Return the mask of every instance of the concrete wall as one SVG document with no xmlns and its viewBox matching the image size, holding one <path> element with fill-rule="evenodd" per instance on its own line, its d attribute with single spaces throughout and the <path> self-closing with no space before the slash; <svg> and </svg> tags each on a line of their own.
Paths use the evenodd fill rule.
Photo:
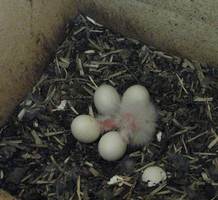
<svg viewBox="0 0 218 200">
<path fill-rule="evenodd" d="M 184 57 L 213 65 L 218 65 L 218 1 L 202 0 L 124 0 L 79 0 L 80 11 L 92 17 L 108 27 L 127 36 L 136 38 L 146 43 L 146 44 L 154 46 L 161 50 Z"/>
<path fill-rule="evenodd" d="M 0 125 L 2 125 L 5 120 L 11 113 L 24 96 L 31 88 L 40 75 L 43 68 L 49 60 L 51 53 L 56 50 L 57 44 L 64 38 L 63 36 L 65 23 L 76 14 L 75 0 L 1 0 L 0 3 Z"/>
</svg>

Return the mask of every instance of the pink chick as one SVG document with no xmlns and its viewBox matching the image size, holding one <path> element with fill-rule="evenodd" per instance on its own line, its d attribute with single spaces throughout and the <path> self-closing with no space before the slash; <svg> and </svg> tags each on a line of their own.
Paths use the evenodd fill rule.
<svg viewBox="0 0 218 200">
<path fill-rule="evenodd" d="M 147 145 L 152 139 L 154 135 L 156 127 L 157 114 L 156 110 L 154 106 L 150 100 L 149 95 L 145 87 L 138 85 L 134 85 L 136 86 L 131 86 L 124 94 L 121 102 L 120 111 L 120 120 L 118 120 L 120 129 L 120 133 L 124 140 L 128 143 L 135 146 L 142 145 Z"/>
<path fill-rule="evenodd" d="M 101 115 L 97 117 L 97 120 L 100 125 L 101 131 L 101 133 L 107 132 L 112 130 L 117 129 L 119 128 L 119 124 L 116 116 L 105 116 Z"/>
</svg>

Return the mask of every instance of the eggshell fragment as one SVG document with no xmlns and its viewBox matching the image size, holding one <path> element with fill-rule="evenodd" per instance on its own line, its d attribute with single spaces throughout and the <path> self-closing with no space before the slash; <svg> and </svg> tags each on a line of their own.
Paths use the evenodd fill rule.
<svg viewBox="0 0 218 200">
<path fill-rule="evenodd" d="M 158 184 L 162 182 L 167 179 L 166 173 L 163 169 L 157 166 L 149 166 L 151 167 L 147 167 L 144 171 L 142 175 L 142 181 L 147 183 L 148 185 L 148 187 L 152 187 L 157 185 Z"/>
<path fill-rule="evenodd" d="M 72 133 L 75 138 L 79 141 L 85 143 L 91 143 L 97 140 L 100 135 L 100 126 L 95 118 L 92 117 L 88 115 L 79 115 L 72 121 L 71 128 Z"/>
<path fill-rule="evenodd" d="M 124 181 L 122 177 L 117 175 L 113 176 L 107 183 L 109 185 L 113 185 L 121 183 Z"/>
<path fill-rule="evenodd" d="M 100 140 L 98 145 L 98 149 L 100 156 L 104 159 L 108 161 L 114 161 L 119 159 L 124 155 L 126 151 L 127 145 L 123 140 L 119 133 L 115 131 L 111 131 L 102 136 Z"/>
<path fill-rule="evenodd" d="M 114 87 L 110 86 L 111 85 L 106 85 L 104 84 L 97 88 L 94 94 L 94 103 L 99 113 L 105 115 L 112 115 L 119 111 L 118 110 L 120 105 L 120 96 Z"/>
</svg>

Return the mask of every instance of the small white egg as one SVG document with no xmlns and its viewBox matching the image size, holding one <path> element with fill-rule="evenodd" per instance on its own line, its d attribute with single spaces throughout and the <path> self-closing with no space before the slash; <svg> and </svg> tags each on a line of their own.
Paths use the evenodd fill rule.
<svg viewBox="0 0 218 200">
<path fill-rule="evenodd" d="M 99 113 L 105 115 L 112 115 L 119 111 L 118 110 L 120 105 L 120 96 L 114 87 L 110 86 L 111 85 L 106 85 L 104 84 L 97 88 L 94 94 L 94 103 Z"/>
<path fill-rule="evenodd" d="M 79 141 L 85 143 L 91 143 L 97 140 L 100 135 L 100 126 L 95 118 L 88 115 L 80 115 L 73 119 L 71 126 L 71 130 L 74 137 Z"/>
<path fill-rule="evenodd" d="M 118 160 L 125 154 L 127 147 L 127 145 L 123 140 L 119 133 L 115 131 L 111 131 L 102 136 L 99 142 L 98 147 L 99 154 L 100 154 L 102 158 L 108 161 L 113 161 Z"/>
<path fill-rule="evenodd" d="M 130 86 L 124 93 L 122 99 L 122 103 L 128 102 L 129 103 L 143 102 L 147 103 L 150 102 L 150 96 L 148 91 L 144 86 L 140 85 L 132 85 L 134 86 Z"/>
<path fill-rule="evenodd" d="M 162 182 L 167 179 L 166 173 L 163 169 L 157 166 L 149 166 L 151 167 L 147 167 L 144 171 L 142 175 L 142 181 L 147 183 L 148 185 L 148 187 L 152 187 L 157 185 L 158 184 Z"/>
</svg>

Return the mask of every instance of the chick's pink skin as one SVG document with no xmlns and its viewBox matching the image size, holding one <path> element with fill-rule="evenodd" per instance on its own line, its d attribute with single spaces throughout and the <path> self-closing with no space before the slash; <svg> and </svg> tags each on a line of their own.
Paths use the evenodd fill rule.
<svg viewBox="0 0 218 200">
<path fill-rule="evenodd" d="M 129 143 L 129 141 L 130 135 L 136 133 L 136 132 L 139 128 L 139 126 L 137 125 L 133 116 L 131 113 L 126 112 L 121 114 L 119 113 L 113 116 L 103 116 L 101 115 L 97 117 L 97 120 L 100 126 L 102 134 L 106 132 L 111 131 L 116 129 L 121 130 L 120 133 L 125 143 Z M 125 127 L 124 129 L 124 125 L 125 123 Z"/>
<path fill-rule="evenodd" d="M 119 128 L 119 124 L 117 119 L 116 116 L 98 116 L 97 120 L 99 124 L 101 129 L 101 133 L 107 132 L 112 130 L 117 129 Z"/>
<path fill-rule="evenodd" d="M 132 113 L 127 112 L 122 114 L 122 119 L 127 123 L 127 127 L 131 130 L 129 131 L 133 131 L 133 132 L 139 129 L 139 124 L 137 124 Z"/>
<path fill-rule="evenodd" d="M 98 116 L 97 120 L 100 125 L 101 129 L 101 133 L 107 132 L 113 130 L 118 129 L 125 143 L 133 145 L 136 146 L 143 145 L 147 145 L 152 139 L 154 135 L 156 126 L 157 113 L 155 108 L 151 102 L 150 101 L 149 105 L 139 101 L 140 102 L 134 103 L 124 103 L 121 105 L 120 112 L 117 114 L 113 116 Z"/>
<path fill-rule="evenodd" d="M 152 139 L 155 132 L 157 115 L 155 108 L 151 102 L 148 104 L 143 103 L 145 102 L 137 101 L 139 102 L 129 103 L 121 103 L 120 118 L 119 125 L 120 129 L 120 133 L 124 140 L 130 144 L 133 145 L 145 145 L 149 143 Z"/>
<path fill-rule="evenodd" d="M 125 121 L 126 124 L 128 129 L 132 132 L 134 132 L 139 129 L 139 128 L 134 119 L 132 114 L 130 113 L 124 113 L 121 115 L 117 115 L 112 118 L 113 117 L 99 117 L 97 121 L 98 121 L 99 125 L 100 123 L 101 132 L 105 132 L 110 131 L 112 130 L 121 128 L 122 123 L 121 122 L 121 121 Z"/>
<path fill-rule="evenodd" d="M 118 125 L 115 120 L 111 119 L 105 119 L 107 120 L 99 121 L 98 121 L 100 125 L 101 131 L 104 132 L 112 130 L 118 128 Z"/>
<path fill-rule="evenodd" d="M 119 125 L 121 128 L 120 134 L 125 142 L 128 143 L 130 142 L 130 139 L 132 135 L 137 133 L 137 132 L 140 128 L 140 126 L 136 121 L 133 114 L 128 112 L 124 113 L 122 113 L 121 118 L 120 125 Z"/>
</svg>

